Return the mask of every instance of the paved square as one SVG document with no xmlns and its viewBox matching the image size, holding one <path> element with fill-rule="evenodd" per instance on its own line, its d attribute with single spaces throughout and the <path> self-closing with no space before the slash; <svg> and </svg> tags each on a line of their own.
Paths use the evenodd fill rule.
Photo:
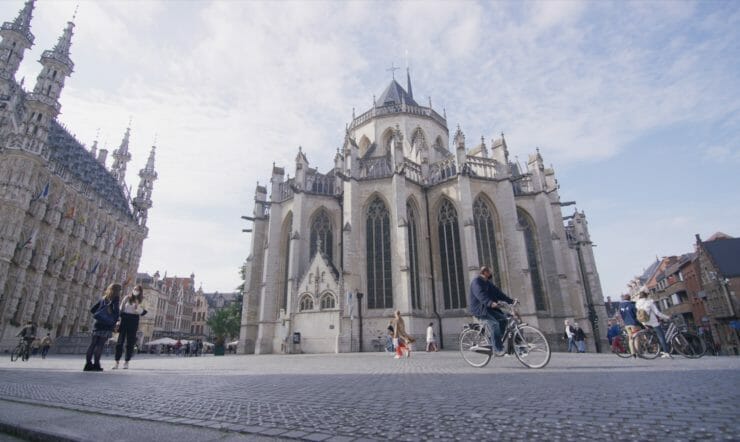
<svg viewBox="0 0 740 442">
<path fill-rule="evenodd" d="M 0 399 L 39 403 L 70 410 L 78 410 L 254 434 L 306 440 L 464 440 L 479 439 L 534 440 L 591 440 L 604 437 L 614 440 L 674 440 L 737 439 L 740 434 L 740 358 L 733 357 L 642 361 L 621 359 L 611 354 L 554 354 L 549 366 L 541 370 L 526 369 L 512 357 L 496 358 L 486 367 L 478 370 L 467 365 L 457 352 L 414 353 L 411 359 L 394 360 L 386 353 L 242 356 L 187 358 L 142 356 L 132 361 L 130 370 L 109 371 L 110 359 L 104 362 L 105 373 L 82 373 L 83 358 L 58 357 L 11 363 L 8 357 L 0 360 Z"/>
</svg>

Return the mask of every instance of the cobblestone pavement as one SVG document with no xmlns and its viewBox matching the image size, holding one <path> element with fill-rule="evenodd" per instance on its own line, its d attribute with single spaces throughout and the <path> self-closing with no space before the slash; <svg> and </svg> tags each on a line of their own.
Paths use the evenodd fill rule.
<svg viewBox="0 0 740 442">
<path fill-rule="evenodd" d="M 0 361 L 0 399 L 45 404 L 67 409 L 96 412 L 284 438 L 315 440 L 468 440 L 472 439 L 539 440 L 591 440 L 604 437 L 614 440 L 737 440 L 740 436 L 740 357 L 706 357 L 696 360 L 680 358 L 648 361 L 620 359 L 610 354 L 554 354 L 548 367 L 540 370 L 525 369 L 512 357 L 496 358 L 482 370 L 468 366 L 457 352 L 415 353 L 410 359 L 396 360 L 383 353 L 324 355 L 281 355 L 184 358 L 143 356 L 132 361 L 130 370 L 110 370 L 110 360 L 106 360 L 104 373 L 82 373 L 82 358 L 58 357 L 11 363 L 6 355 Z"/>
</svg>

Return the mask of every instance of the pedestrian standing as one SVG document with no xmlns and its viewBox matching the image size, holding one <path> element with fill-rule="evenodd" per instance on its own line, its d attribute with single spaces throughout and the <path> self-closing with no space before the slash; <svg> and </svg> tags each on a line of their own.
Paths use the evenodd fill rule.
<svg viewBox="0 0 740 442">
<path fill-rule="evenodd" d="M 426 330 L 426 352 L 434 351 L 434 352 L 438 351 L 435 340 L 434 328 L 432 322 L 430 322 Z"/>
<path fill-rule="evenodd" d="M 42 359 L 45 359 L 52 344 L 52 340 L 50 336 L 50 333 L 46 333 L 48 334 L 41 340 L 41 353 Z"/>
<path fill-rule="evenodd" d="M 123 353 L 124 343 L 126 351 L 123 369 L 129 369 L 129 362 L 133 357 L 140 317 L 146 315 L 147 311 L 143 305 L 143 290 L 141 285 L 136 285 L 132 293 L 124 297 L 120 305 L 121 317 L 118 325 L 119 333 L 115 350 L 115 362 L 112 369 L 119 369 L 119 363 Z"/>
<path fill-rule="evenodd" d="M 175 356 L 180 356 L 181 354 L 182 343 L 180 339 L 178 339 L 175 344 Z"/>
<path fill-rule="evenodd" d="M 184 349 L 184 356 L 186 357 L 190 357 L 190 342 L 186 342 L 183 347 Z"/>
<path fill-rule="evenodd" d="M 636 310 L 635 303 L 631 301 L 631 296 L 625 293 L 622 297 L 622 301 L 619 306 L 619 312 L 624 326 L 628 333 L 628 343 L 630 352 L 635 359 L 637 356 L 634 349 L 632 337 L 641 327 L 636 317 Z"/>
<path fill-rule="evenodd" d="M 91 338 L 91 342 L 86 354 L 86 362 L 83 371 L 104 371 L 100 365 L 100 359 L 105 345 L 112 334 L 120 315 L 120 301 L 122 290 L 122 285 L 114 283 L 107 287 L 101 299 L 93 305 L 90 311 L 93 315 L 95 321 Z"/>
<path fill-rule="evenodd" d="M 564 336 L 567 340 L 568 346 L 568 353 L 578 349 L 576 348 L 574 337 L 574 329 L 571 325 L 569 320 L 565 320 L 565 327 Z"/>
<path fill-rule="evenodd" d="M 394 314 L 394 318 L 391 322 L 393 329 L 393 339 L 396 350 L 396 354 L 394 358 L 398 359 L 405 355 L 406 357 L 410 357 L 411 352 L 410 345 L 416 340 L 405 332 L 405 324 L 403 319 L 399 310 L 396 310 Z"/>
<path fill-rule="evenodd" d="M 574 327 L 573 338 L 575 342 L 577 349 L 577 353 L 585 353 L 585 333 L 579 324 L 575 323 L 573 327 Z"/>
<path fill-rule="evenodd" d="M 202 355 L 203 347 L 203 343 L 201 339 L 198 339 L 197 342 L 197 356 Z"/>
</svg>

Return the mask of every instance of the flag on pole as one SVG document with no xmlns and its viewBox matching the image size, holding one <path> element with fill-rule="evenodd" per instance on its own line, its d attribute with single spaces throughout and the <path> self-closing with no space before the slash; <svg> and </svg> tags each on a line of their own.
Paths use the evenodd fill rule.
<svg viewBox="0 0 740 442">
<path fill-rule="evenodd" d="M 36 196 L 32 198 L 31 202 L 41 199 L 45 199 L 47 198 L 49 193 L 50 184 L 48 181 L 45 186 L 42 189 Z"/>
</svg>

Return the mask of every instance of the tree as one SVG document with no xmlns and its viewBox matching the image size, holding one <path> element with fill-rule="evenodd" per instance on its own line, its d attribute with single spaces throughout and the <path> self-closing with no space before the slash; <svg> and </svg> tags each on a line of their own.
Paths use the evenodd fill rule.
<svg viewBox="0 0 740 442">
<path fill-rule="evenodd" d="M 217 345 L 219 342 L 223 343 L 227 338 L 230 339 L 239 335 L 241 323 L 241 311 L 236 304 L 231 304 L 231 305 L 223 309 L 217 311 L 208 319 L 207 323 L 210 328 L 216 337 Z"/>
</svg>

